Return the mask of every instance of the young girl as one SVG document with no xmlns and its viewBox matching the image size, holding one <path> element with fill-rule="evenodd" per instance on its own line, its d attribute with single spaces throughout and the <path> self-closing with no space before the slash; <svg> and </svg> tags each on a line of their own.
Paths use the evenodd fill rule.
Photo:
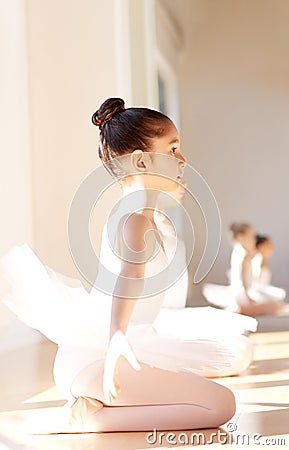
<svg viewBox="0 0 289 450">
<path fill-rule="evenodd" d="M 66 397 L 74 402 L 70 407 L 70 422 L 49 431 L 90 432 L 119 431 L 174 430 L 217 427 L 228 421 L 235 413 L 235 399 L 231 391 L 225 387 L 201 376 L 204 360 L 202 353 L 207 355 L 206 365 L 213 373 L 231 364 L 235 348 L 224 347 L 224 340 L 215 341 L 213 348 L 209 339 L 202 339 L 202 345 L 188 339 L 161 337 L 152 326 L 160 309 L 164 294 L 156 289 L 154 295 L 144 298 L 143 291 L 151 288 L 154 278 L 167 269 L 169 262 L 163 237 L 156 225 L 154 218 L 159 192 L 174 192 L 181 182 L 186 161 L 180 152 L 180 139 L 177 129 L 169 118 L 159 112 L 145 108 L 125 108 L 123 100 L 112 98 L 105 101 L 92 117 L 93 123 L 100 128 L 99 156 L 112 175 L 121 180 L 124 197 L 136 187 L 144 195 L 145 203 L 141 209 L 133 210 L 121 217 L 108 240 L 108 232 L 104 233 L 102 252 L 108 264 L 117 271 L 118 277 L 111 297 L 102 294 L 95 288 L 89 295 L 78 281 L 60 275 L 48 266 L 44 267 L 27 245 L 13 249 L 2 258 L 2 270 L 12 287 L 12 293 L 4 301 L 25 322 L 43 332 L 46 336 L 59 344 L 54 366 L 55 383 Z M 112 249 L 111 242 L 116 244 Z"/>
<path fill-rule="evenodd" d="M 271 300 L 277 302 L 280 307 L 284 307 L 284 301 L 286 297 L 286 292 L 284 289 L 271 285 L 271 281 L 272 275 L 271 271 L 268 265 L 268 259 L 272 255 L 273 251 L 273 246 L 272 241 L 270 237 L 258 234 L 256 237 L 256 247 L 257 251 L 256 255 L 252 258 L 252 288 L 257 292 L 252 294 L 256 299 L 258 301 L 262 303 L 264 301 Z"/>
<path fill-rule="evenodd" d="M 272 274 L 270 269 L 268 265 L 268 258 L 270 258 L 273 252 L 273 247 L 272 240 L 267 236 L 256 234 L 256 245 L 257 253 L 252 262 L 253 264 L 253 281 L 256 288 L 263 288 L 269 286 L 271 283 Z"/>
</svg>

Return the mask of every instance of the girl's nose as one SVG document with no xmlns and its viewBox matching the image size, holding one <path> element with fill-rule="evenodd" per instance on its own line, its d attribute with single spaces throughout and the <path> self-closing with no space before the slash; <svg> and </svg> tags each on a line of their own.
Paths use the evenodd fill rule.
<svg viewBox="0 0 289 450">
<path fill-rule="evenodd" d="M 181 163 L 181 167 L 183 170 L 186 164 L 186 160 L 182 154 L 180 152 L 179 157 L 179 159 Z"/>
<path fill-rule="evenodd" d="M 181 171 L 183 171 L 185 167 L 186 163 L 186 159 L 181 155 L 179 156 L 181 156 L 179 160 L 179 167 Z"/>
</svg>

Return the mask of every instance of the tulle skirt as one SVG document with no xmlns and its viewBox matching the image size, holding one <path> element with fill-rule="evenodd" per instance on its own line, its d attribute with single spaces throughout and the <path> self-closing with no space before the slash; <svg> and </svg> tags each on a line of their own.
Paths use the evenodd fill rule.
<svg viewBox="0 0 289 450">
<path fill-rule="evenodd" d="M 229 285 L 221 285 L 208 283 L 203 285 L 203 295 L 210 304 L 223 308 L 228 311 L 235 312 L 238 310 L 238 306 L 244 302 L 247 297 L 244 289 L 235 290 Z M 259 304 L 265 303 L 269 301 L 283 302 L 286 297 L 286 292 L 284 289 L 270 285 L 265 286 L 255 287 L 248 289 L 248 296 L 254 301 Z"/>
<path fill-rule="evenodd" d="M 27 244 L 11 248 L 0 260 L 0 271 L 10 284 L 10 292 L 2 299 L 6 306 L 14 312 L 21 321 L 44 334 L 50 340 L 58 344 L 59 348 L 54 365 L 54 374 L 56 383 L 65 396 L 69 396 L 70 386 L 77 373 L 97 359 L 104 360 L 109 339 L 109 332 L 111 308 L 111 298 L 94 289 L 89 294 L 79 279 L 66 276 L 43 264 Z M 216 376 L 226 374 L 232 374 L 232 370 L 244 370 L 251 360 L 251 343 L 242 333 L 256 330 L 257 322 L 253 318 L 215 309 L 210 307 L 173 309 L 161 308 L 156 319 L 153 323 L 136 324 L 130 323 L 127 332 L 127 337 L 139 361 L 158 368 L 175 371 L 191 371 L 199 374 Z"/>
</svg>

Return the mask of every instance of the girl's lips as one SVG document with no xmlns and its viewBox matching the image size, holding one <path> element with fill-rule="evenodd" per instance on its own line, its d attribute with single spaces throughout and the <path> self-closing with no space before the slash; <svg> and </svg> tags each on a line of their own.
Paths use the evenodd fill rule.
<svg viewBox="0 0 289 450">
<path fill-rule="evenodd" d="M 183 186 L 186 186 L 187 184 L 184 179 L 180 176 L 176 176 L 178 177 L 176 178 L 179 183 Z"/>
</svg>

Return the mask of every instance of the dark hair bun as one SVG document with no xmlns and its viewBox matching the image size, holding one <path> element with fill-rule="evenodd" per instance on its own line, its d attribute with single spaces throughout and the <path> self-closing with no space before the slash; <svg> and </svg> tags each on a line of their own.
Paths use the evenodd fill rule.
<svg viewBox="0 0 289 450">
<path fill-rule="evenodd" d="M 236 223 L 232 223 L 229 227 L 229 231 L 234 235 L 235 235 L 238 229 L 238 224 Z"/>
<path fill-rule="evenodd" d="M 113 117 L 118 113 L 124 110 L 125 110 L 125 105 L 124 101 L 120 98 L 110 98 L 103 102 L 102 104 L 98 110 L 93 114 L 92 119 L 92 123 L 97 126 L 98 126 L 101 131 L 104 127 L 111 119 Z"/>
<path fill-rule="evenodd" d="M 265 242 L 267 242 L 271 239 L 268 236 L 264 235 L 257 234 L 256 237 L 256 247 L 257 247 Z"/>
</svg>

